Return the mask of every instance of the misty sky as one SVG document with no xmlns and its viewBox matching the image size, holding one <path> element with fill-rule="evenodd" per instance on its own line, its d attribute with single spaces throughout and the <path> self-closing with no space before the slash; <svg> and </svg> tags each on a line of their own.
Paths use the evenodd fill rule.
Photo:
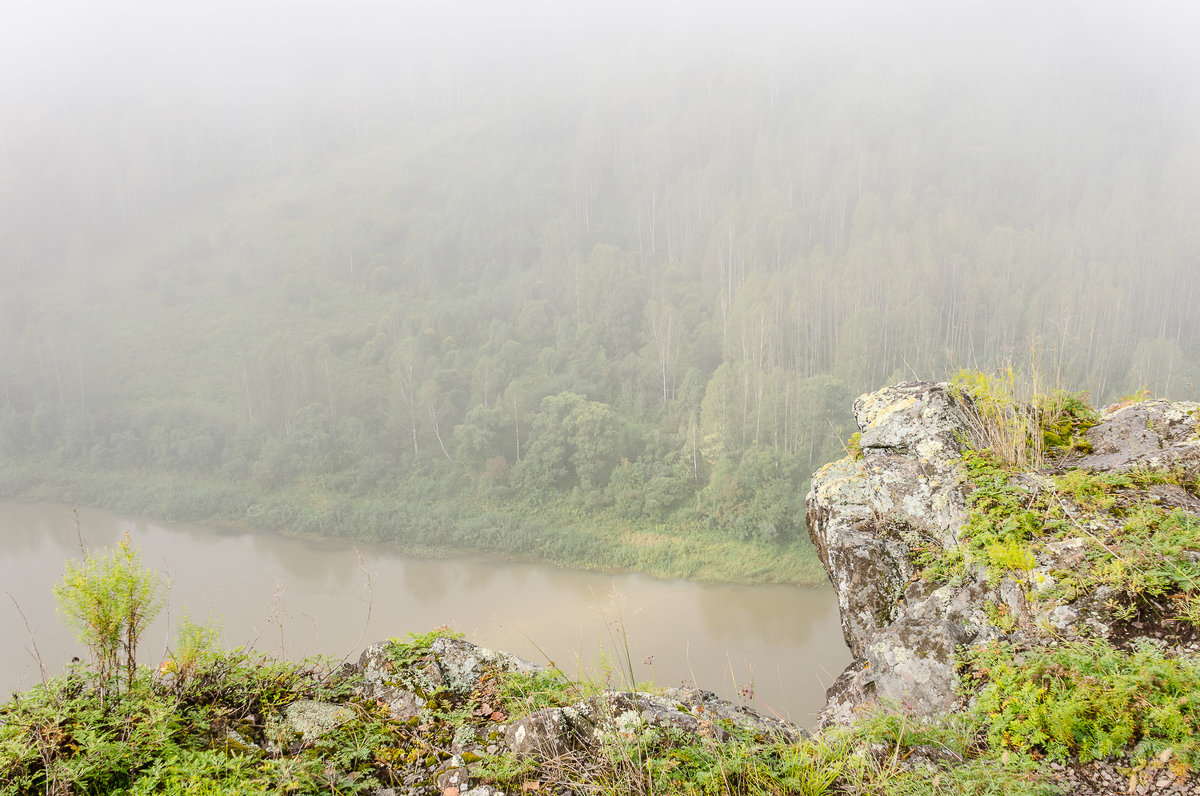
<svg viewBox="0 0 1200 796">
<path fill-rule="evenodd" d="M 640 51 L 734 50 L 781 60 L 817 47 L 833 58 L 860 48 L 894 50 L 897 70 L 931 52 L 961 51 L 967 61 L 978 49 L 994 46 L 1018 59 L 1027 47 L 1059 49 L 1065 58 L 1123 62 L 1154 72 L 1197 68 L 1195 37 L 1200 30 L 1200 5 L 1184 2 L 931 2 L 903 3 L 667 2 L 646 4 L 627 0 L 600 3 L 528 1 L 498 3 L 467 0 L 439 3 L 302 0 L 298 2 L 186 2 L 54 0 L 44 3 L 9 4 L 0 38 L 0 85 L 21 95 L 65 88 L 95 91 L 140 81 L 165 82 L 182 88 L 247 80 L 299 79 L 361 69 L 376 70 L 443 61 L 492 69 L 507 63 L 553 64 L 565 54 L 594 49 L 598 57 L 637 58 Z"/>
</svg>

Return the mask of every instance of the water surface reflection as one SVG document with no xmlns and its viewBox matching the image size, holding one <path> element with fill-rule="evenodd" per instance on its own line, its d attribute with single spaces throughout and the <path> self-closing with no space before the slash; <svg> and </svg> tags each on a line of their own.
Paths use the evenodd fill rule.
<svg viewBox="0 0 1200 796">
<path fill-rule="evenodd" d="M 739 687 L 752 682 L 755 703 L 805 725 L 823 701 L 823 691 L 848 660 L 832 591 L 774 587 L 707 586 L 681 581 L 662 581 L 634 574 L 609 575 L 479 558 L 424 560 L 404 557 L 380 546 L 294 540 L 280 536 L 151 521 L 92 509 L 78 509 L 79 529 L 91 548 L 113 547 L 127 530 L 142 550 L 145 563 L 169 577 L 169 607 L 145 636 L 146 660 L 162 656 L 182 611 L 194 619 L 222 618 L 222 643 L 288 656 L 319 654 L 351 659 L 370 641 L 449 624 L 473 640 L 543 662 L 548 657 L 573 675 L 581 666 L 595 676 L 606 676 L 601 657 L 616 665 L 627 637 L 636 677 L 664 684 L 694 681 L 728 698 L 736 698 Z M 0 590 L 0 692 L 5 695 L 40 679 L 32 641 L 51 673 L 83 651 L 57 619 L 50 588 L 61 577 L 64 561 L 81 557 L 72 508 L 60 505 L 0 502 Z"/>
</svg>

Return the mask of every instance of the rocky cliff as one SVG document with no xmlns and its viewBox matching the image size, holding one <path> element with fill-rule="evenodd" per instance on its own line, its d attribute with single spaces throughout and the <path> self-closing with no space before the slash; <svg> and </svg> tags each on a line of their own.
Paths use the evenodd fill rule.
<svg viewBox="0 0 1200 796">
<path fill-rule="evenodd" d="M 1155 400 L 1115 405 L 1098 413 L 1076 408 L 1051 418 L 1047 407 L 1012 407 L 1009 415 L 982 412 L 978 397 L 944 383 L 902 383 L 859 398 L 854 405 L 860 448 L 815 473 L 807 500 L 808 528 L 839 598 L 844 635 L 855 659 L 830 689 L 823 724 L 849 723 L 860 707 L 883 701 L 911 713 L 930 715 L 960 709 L 970 697 L 955 687 L 970 651 L 1003 641 L 1018 651 L 1050 647 L 1078 640 L 1103 640 L 1125 650 L 1150 642 L 1174 658 L 1195 658 L 1200 617 L 1200 531 L 1198 404 Z M 1034 433 L 1046 433 L 1045 458 L 1035 470 L 1006 466 L 972 443 L 981 425 L 1033 417 L 1040 422 Z"/>
</svg>

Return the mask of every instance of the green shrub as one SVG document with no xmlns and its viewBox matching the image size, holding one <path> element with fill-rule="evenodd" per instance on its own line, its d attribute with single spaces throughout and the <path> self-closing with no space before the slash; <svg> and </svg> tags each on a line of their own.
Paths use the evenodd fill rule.
<svg viewBox="0 0 1200 796">
<path fill-rule="evenodd" d="M 220 624 L 214 619 L 202 625 L 194 623 L 186 613 L 181 618 L 176 636 L 176 641 L 171 658 L 164 662 L 160 671 L 173 673 L 181 682 L 187 680 L 198 668 L 218 654 L 217 643 L 220 632 Z"/>
<path fill-rule="evenodd" d="M 863 459 L 863 453 L 861 441 L 861 432 L 856 432 L 850 435 L 845 445 L 846 453 L 857 461 Z"/>
<path fill-rule="evenodd" d="M 140 553 L 125 535 L 117 550 L 88 555 L 79 567 L 69 562 L 62 580 L 54 589 L 60 612 L 69 627 L 89 650 L 102 688 L 106 688 L 119 671 L 119 652 L 124 652 L 124 667 L 127 688 L 132 688 L 137 666 L 136 653 L 141 634 L 162 607 L 162 584 L 156 574 L 142 567 Z"/>
<path fill-rule="evenodd" d="M 972 708 L 993 746 L 1023 750 L 1040 749 L 1056 760 L 1076 754 L 1083 762 L 1119 754 L 1132 745 L 1135 758 L 1144 761 L 1170 751 L 1178 769 L 1195 770 L 1200 762 L 1200 663 L 1188 657 L 1169 657 L 1150 641 L 1139 644 L 1130 652 L 1119 650 L 1103 640 L 1016 652 L 1008 645 L 996 644 L 971 652 L 970 661 L 978 677 L 987 680 Z"/>
</svg>

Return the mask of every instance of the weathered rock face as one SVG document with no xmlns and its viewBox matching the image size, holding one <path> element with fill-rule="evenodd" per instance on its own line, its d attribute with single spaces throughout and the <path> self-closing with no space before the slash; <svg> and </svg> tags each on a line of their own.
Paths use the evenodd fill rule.
<svg viewBox="0 0 1200 796">
<path fill-rule="evenodd" d="M 849 457 L 826 466 L 814 475 L 807 506 L 809 532 L 837 592 L 845 638 L 856 660 L 833 687 L 824 717 L 848 721 L 851 705 L 883 696 L 924 712 L 945 710 L 952 698 L 954 647 L 972 640 L 967 630 L 977 596 L 972 589 L 926 595 L 912 579 L 916 569 L 912 558 L 918 547 L 954 545 L 965 514 L 961 484 L 960 437 L 964 424 L 961 408 L 944 384 L 904 383 L 857 399 L 854 409 L 861 436 L 862 458 Z"/>
<path fill-rule="evenodd" d="M 484 796 L 502 796 L 502 791 L 472 781 L 472 762 L 506 751 L 541 762 L 589 761 L 618 735 L 628 740 L 651 734 L 723 743 L 753 739 L 761 743 L 798 741 L 805 733 L 793 725 L 721 699 L 710 692 L 692 688 L 667 688 L 658 693 L 604 690 L 572 703 L 509 716 L 498 682 L 507 674 L 536 676 L 548 670 L 513 655 L 480 647 L 460 638 L 438 636 L 421 653 L 397 657 L 395 643 L 383 641 L 364 650 L 357 664 L 344 666 L 343 675 L 354 679 L 359 696 L 384 708 L 411 733 L 424 734 L 437 741 L 421 748 L 438 750 L 437 760 L 406 764 L 402 776 L 408 790 L 382 789 L 379 793 L 458 794 Z M 305 701 L 285 708 L 285 715 L 318 713 L 317 719 L 308 721 L 324 732 L 342 717 L 328 712 L 339 707 Z M 460 724 L 452 729 L 445 725 L 448 705 L 459 709 Z"/>
<path fill-rule="evenodd" d="M 505 734 L 506 743 L 514 753 L 554 757 L 576 751 L 586 751 L 603 741 L 606 734 L 615 733 L 631 734 L 649 728 L 668 729 L 689 735 L 706 737 L 724 743 L 734 738 L 729 726 L 763 741 L 780 740 L 796 743 L 805 733 L 791 724 L 775 718 L 763 716 L 750 709 L 720 699 L 710 692 L 688 688 L 670 688 L 661 693 L 606 691 L 571 706 L 547 708 L 532 713 L 508 725 Z"/>
<path fill-rule="evenodd" d="M 806 509 L 810 534 L 838 595 L 844 637 L 856 659 L 831 687 L 822 723 L 850 722 L 856 706 L 885 699 L 916 713 L 932 714 L 953 709 L 959 699 L 954 690 L 956 650 L 1006 635 L 987 616 L 999 612 L 1014 619 L 1007 636 L 1039 633 L 1107 635 L 1111 629 L 1094 608 L 1110 595 L 1091 593 L 1062 604 L 1031 602 L 1028 597 L 1053 579 L 1047 573 L 1068 568 L 1085 556 L 1087 539 L 1060 539 L 1038 547 L 1036 566 L 989 585 L 982 568 L 967 566 L 966 577 L 952 584 L 926 583 L 920 576 L 917 554 L 942 555 L 961 547 L 969 489 L 961 456 L 972 406 L 956 397 L 946 384 L 909 382 L 858 398 L 853 409 L 861 434 L 861 457 L 851 456 L 823 467 L 814 475 Z M 1194 479 L 1200 464 L 1197 404 L 1155 401 L 1108 408 L 1087 435 L 1093 451 L 1068 465 L 1097 471 L 1173 467 Z M 1163 484 L 1149 498 L 1199 514 L 1200 500 L 1181 487 Z M 1047 474 L 1030 473 L 1019 476 L 1032 495 L 1045 486 Z"/>
<path fill-rule="evenodd" d="M 1119 470 L 1134 467 L 1165 468 L 1180 464 L 1186 467 L 1194 467 L 1200 450 L 1200 439 L 1196 438 L 1198 403 L 1156 400 L 1112 406 L 1105 411 L 1101 423 L 1089 432 L 1088 437 L 1094 447 L 1091 454 L 1075 462 L 1075 466 L 1096 470 Z"/>
<path fill-rule="evenodd" d="M 488 671 L 513 672 L 531 674 L 544 668 L 509 653 L 483 648 L 458 638 L 442 637 L 432 642 L 430 659 L 414 669 L 397 670 L 387 652 L 388 642 L 377 643 L 367 648 L 360 656 L 356 670 L 364 678 L 359 690 L 363 696 L 385 704 L 393 717 L 399 719 L 416 717 L 426 706 L 428 696 L 441 691 L 448 691 L 459 696 L 467 695 L 477 688 L 482 677 Z"/>
</svg>

